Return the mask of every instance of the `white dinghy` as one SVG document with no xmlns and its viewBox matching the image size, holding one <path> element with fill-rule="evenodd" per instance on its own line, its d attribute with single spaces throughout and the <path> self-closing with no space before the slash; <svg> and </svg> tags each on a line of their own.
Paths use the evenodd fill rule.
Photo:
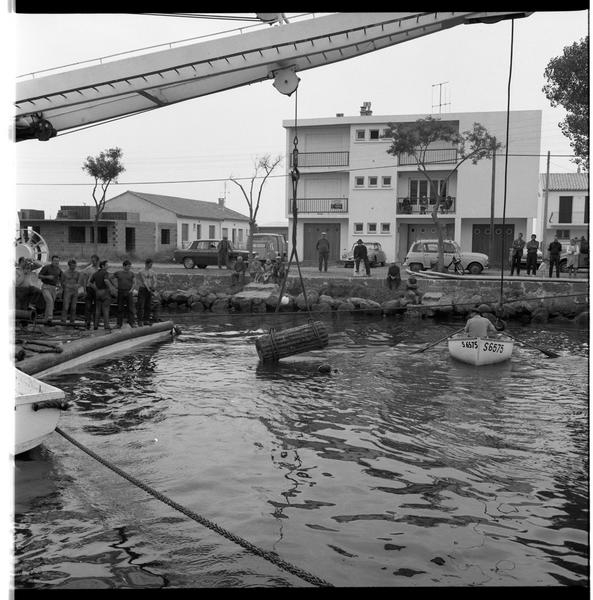
<svg viewBox="0 0 593 600">
<path fill-rule="evenodd" d="M 457 360 L 469 364 L 477 366 L 500 363 L 510 359 L 512 354 L 514 344 L 513 340 L 494 338 L 464 337 L 452 337 L 448 339 L 448 346 L 450 355 Z"/>
</svg>

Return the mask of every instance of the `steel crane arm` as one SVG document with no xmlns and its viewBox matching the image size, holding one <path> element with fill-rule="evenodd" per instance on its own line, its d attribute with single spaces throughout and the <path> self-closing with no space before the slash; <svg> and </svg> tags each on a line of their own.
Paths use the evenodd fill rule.
<svg viewBox="0 0 593 600">
<path fill-rule="evenodd" d="M 228 37 L 140 55 L 18 82 L 16 100 L 16 141 L 33 138 L 48 140 L 59 132 L 149 110 L 275 77 L 276 72 L 288 69 L 297 72 L 340 61 L 430 34 L 462 24 L 484 22 L 488 23 L 510 18 L 522 18 L 531 13 L 519 12 L 352 13 L 339 13 Z"/>
</svg>

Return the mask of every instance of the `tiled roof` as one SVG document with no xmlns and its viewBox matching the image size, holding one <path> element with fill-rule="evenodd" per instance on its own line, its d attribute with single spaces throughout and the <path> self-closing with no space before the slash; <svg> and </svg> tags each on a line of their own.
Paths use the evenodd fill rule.
<svg viewBox="0 0 593 600">
<path fill-rule="evenodd" d="M 549 173 L 549 191 L 589 191 L 589 173 Z M 546 173 L 542 173 L 540 176 L 540 180 L 541 188 L 545 190 L 546 184 Z"/>
<path fill-rule="evenodd" d="M 128 190 L 124 193 L 132 194 L 146 201 L 173 212 L 179 217 L 219 220 L 227 220 L 248 221 L 249 217 L 228 208 L 222 207 L 217 203 L 199 200 L 138 192 Z"/>
</svg>

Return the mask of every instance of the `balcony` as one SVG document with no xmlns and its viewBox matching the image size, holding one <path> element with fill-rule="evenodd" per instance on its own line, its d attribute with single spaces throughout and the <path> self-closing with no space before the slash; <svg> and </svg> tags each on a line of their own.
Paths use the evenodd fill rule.
<svg viewBox="0 0 593 600">
<path fill-rule="evenodd" d="M 396 211 L 398 215 L 417 215 L 430 214 L 436 201 L 434 197 L 428 198 L 421 198 L 397 197 L 397 207 Z M 456 207 L 456 197 L 447 196 L 446 199 L 439 208 L 439 214 L 454 214 Z"/>
<path fill-rule="evenodd" d="M 425 165 L 435 165 L 437 166 L 447 164 L 456 164 L 458 160 L 458 156 L 457 149 L 453 148 L 448 149 L 441 149 L 427 150 L 425 154 Z M 413 155 L 405 154 L 398 154 L 398 166 L 402 166 L 411 165 L 416 166 L 416 160 Z"/>
<path fill-rule="evenodd" d="M 348 198 L 297 198 L 297 209 L 299 214 L 316 213 L 348 213 Z M 292 199 L 288 203 L 288 211 L 289 215 L 292 214 Z"/>
<path fill-rule="evenodd" d="M 298 167 L 343 167 L 349 165 L 349 151 L 336 151 L 334 152 L 299 152 L 298 157 Z M 293 167 L 293 157 L 290 153 L 290 167 Z"/>
</svg>

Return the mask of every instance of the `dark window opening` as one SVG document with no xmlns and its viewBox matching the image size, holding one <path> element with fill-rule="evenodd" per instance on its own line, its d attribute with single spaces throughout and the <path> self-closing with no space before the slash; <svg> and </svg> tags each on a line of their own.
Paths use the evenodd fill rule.
<svg viewBox="0 0 593 600">
<path fill-rule="evenodd" d="M 168 229 L 161 229 L 161 245 L 169 245 L 170 243 L 170 230 Z"/>
<path fill-rule="evenodd" d="M 69 226 L 68 229 L 68 239 L 69 243 L 85 243 L 85 232 L 86 228 L 83 226 Z"/>
</svg>

